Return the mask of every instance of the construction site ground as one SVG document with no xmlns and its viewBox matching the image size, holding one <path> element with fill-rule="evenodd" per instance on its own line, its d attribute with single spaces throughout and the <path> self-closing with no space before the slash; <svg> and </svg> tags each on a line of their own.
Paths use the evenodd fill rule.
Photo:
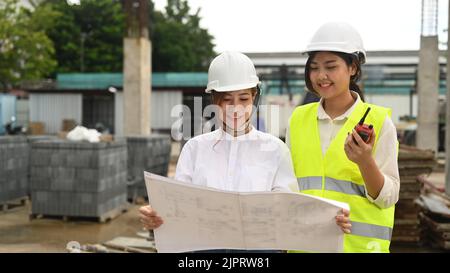
<svg viewBox="0 0 450 273">
<path fill-rule="evenodd" d="M 139 214 L 138 210 L 141 205 L 133 204 L 127 211 L 111 221 L 104 223 L 99 223 L 84 221 L 64 221 L 60 219 L 35 219 L 30 221 L 29 216 L 31 207 L 30 202 L 23 206 L 19 206 L 5 212 L 0 212 L 0 252 L 67 252 L 66 247 L 69 242 L 77 242 L 82 245 L 87 244 L 100 244 L 118 237 L 138 237 L 136 234 L 143 231 L 139 220 Z M 405 245 L 391 244 L 391 253 L 420 252 L 441 252 L 441 250 L 427 246 L 419 245 Z M 437 184 L 443 183 L 444 179 L 444 172 L 433 172 L 429 179 Z M 169 169 L 169 176 L 174 174 L 175 164 L 172 163 Z"/>
</svg>

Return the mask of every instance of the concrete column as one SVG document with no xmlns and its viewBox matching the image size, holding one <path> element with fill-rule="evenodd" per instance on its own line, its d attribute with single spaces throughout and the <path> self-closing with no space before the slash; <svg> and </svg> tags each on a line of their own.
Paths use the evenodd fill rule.
<svg viewBox="0 0 450 273">
<path fill-rule="evenodd" d="M 129 38 L 125 37 L 124 40 L 124 101 L 124 135 L 150 135 L 151 131 L 150 116 L 151 82 L 151 41 L 144 37 Z"/>
<path fill-rule="evenodd" d="M 439 81 L 439 64 L 438 60 L 439 56 L 438 45 L 438 36 L 421 36 L 421 45 L 419 57 L 418 76 L 418 99 L 419 101 L 417 123 L 418 123 L 417 134 L 417 147 L 423 149 L 430 149 L 437 152 L 438 148 L 438 117 L 439 111 L 438 103 Z"/>
</svg>

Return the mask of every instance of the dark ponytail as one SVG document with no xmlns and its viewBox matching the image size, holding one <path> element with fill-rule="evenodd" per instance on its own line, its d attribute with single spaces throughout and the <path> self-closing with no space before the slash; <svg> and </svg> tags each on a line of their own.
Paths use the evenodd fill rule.
<svg viewBox="0 0 450 273">
<path fill-rule="evenodd" d="M 363 92 L 357 83 L 360 79 L 362 74 L 361 65 L 359 58 L 357 54 L 351 54 L 339 52 L 331 52 L 339 57 L 344 60 L 347 66 L 355 65 L 356 71 L 355 75 L 351 76 L 349 85 L 349 89 L 358 93 L 362 101 L 365 101 L 364 93 Z M 309 76 L 310 72 L 310 65 L 314 57 L 317 52 L 311 52 L 306 63 L 305 70 L 305 81 L 307 89 L 317 95 L 319 94 L 314 90 Z"/>
<path fill-rule="evenodd" d="M 361 90 L 358 84 L 352 81 L 351 81 L 349 86 L 350 90 L 354 91 L 359 94 L 360 97 L 363 102 L 365 102 L 365 99 L 363 91 Z"/>
</svg>

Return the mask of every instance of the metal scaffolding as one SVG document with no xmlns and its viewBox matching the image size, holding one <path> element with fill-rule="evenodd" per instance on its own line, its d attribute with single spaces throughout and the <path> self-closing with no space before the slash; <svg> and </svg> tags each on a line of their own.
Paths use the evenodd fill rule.
<svg viewBox="0 0 450 273">
<path fill-rule="evenodd" d="M 422 0 L 422 12 L 421 16 L 422 20 L 421 25 L 421 35 L 424 36 L 437 36 L 438 34 L 438 0 Z"/>
</svg>

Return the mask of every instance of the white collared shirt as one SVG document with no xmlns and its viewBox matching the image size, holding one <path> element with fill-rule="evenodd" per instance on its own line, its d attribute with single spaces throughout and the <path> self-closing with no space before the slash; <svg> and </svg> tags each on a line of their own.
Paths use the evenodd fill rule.
<svg viewBox="0 0 450 273">
<path fill-rule="evenodd" d="M 297 191 L 298 187 L 295 176 L 290 152 L 286 144 L 276 137 L 252 128 L 248 134 L 234 137 L 220 129 L 194 137 L 185 144 L 179 158 L 176 169 L 175 179 L 192 184 L 210 187 L 222 190 L 243 192 L 266 191 Z"/>
<path fill-rule="evenodd" d="M 397 134 L 395 126 L 390 118 L 386 117 L 378 138 L 377 150 L 375 151 L 374 158 L 377 165 L 384 177 L 384 184 L 378 196 L 375 200 L 365 190 L 367 199 L 381 208 L 387 208 L 395 204 L 399 198 L 400 180 L 398 167 L 397 154 Z M 352 91 L 352 96 L 357 99 L 352 106 L 343 114 L 333 119 L 324 111 L 322 99 L 320 100 L 318 110 L 318 123 L 322 153 L 325 154 L 331 142 L 345 123 L 355 108 L 357 104 L 362 102 L 358 94 Z M 290 148 L 289 129 L 289 124 L 286 134 L 286 143 Z"/>
</svg>

